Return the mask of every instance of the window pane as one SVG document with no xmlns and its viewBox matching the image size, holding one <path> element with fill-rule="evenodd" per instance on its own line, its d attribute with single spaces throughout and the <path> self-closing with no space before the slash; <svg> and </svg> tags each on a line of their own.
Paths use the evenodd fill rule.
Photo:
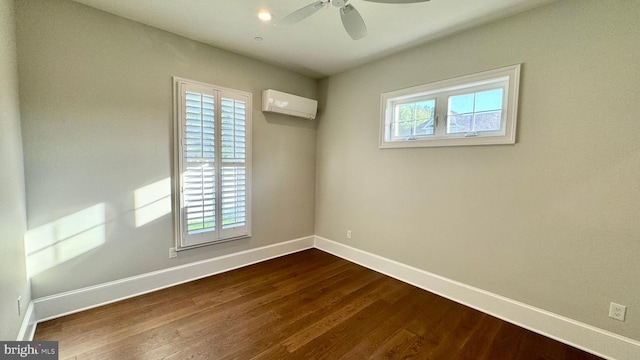
<svg viewBox="0 0 640 360">
<path fill-rule="evenodd" d="M 501 88 L 492 90 L 479 92 L 476 93 L 475 106 L 474 112 L 480 112 L 489 111 L 502 110 L 503 96 L 503 89 Z"/>
<path fill-rule="evenodd" d="M 452 133 L 464 133 L 472 131 L 473 114 L 465 114 L 463 115 L 452 115 L 447 117 L 447 133 L 451 134 Z"/>
<path fill-rule="evenodd" d="M 411 131 L 412 117 L 414 110 L 415 104 L 405 104 L 397 106 L 397 113 L 394 126 L 394 137 L 407 137 L 411 135 Z"/>
<path fill-rule="evenodd" d="M 501 129 L 501 119 L 502 111 L 492 111 L 494 112 L 475 113 L 475 122 L 474 131 L 497 131 Z"/>
<path fill-rule="evenodd" d="M 474 93 L 466 94 L 454 96 L 449 97 L 449 101 L 448 114 L 453 115 L 467 113 L 472 113 L 474 110 Z"/>
<path fill-rule="evenodd" d="M 435 106 L 435 100 L 428 101 L 424 101 L 416 103 L 415 130 L 414 134 L 419 135 L 432 135 L 434 132 L 434 124 L 433 122 Z"/>
<path fill-rule="evenodd" d="M 392 124 L 393 128 L 393 138 L 409 138 L 417 136 L 434 135 L 434 124 L 435 100 L 430 100 L 425 100 L 412 103 L 397 105 L 396 107 L 394 123 Z"/>
</svg>

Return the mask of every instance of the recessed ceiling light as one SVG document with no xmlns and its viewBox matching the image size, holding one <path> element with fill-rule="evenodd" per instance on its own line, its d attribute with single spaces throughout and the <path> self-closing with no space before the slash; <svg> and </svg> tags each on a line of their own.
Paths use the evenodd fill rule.
<svg viewBox="0 0 640 360">
<path fill-rule="evenodd" d="M 272 16 L 270 12 L 266 10 L 261 10 L 258 14 L 258 18 L 263 21 L 270 21 L 272 18 Z"/>
</svg>

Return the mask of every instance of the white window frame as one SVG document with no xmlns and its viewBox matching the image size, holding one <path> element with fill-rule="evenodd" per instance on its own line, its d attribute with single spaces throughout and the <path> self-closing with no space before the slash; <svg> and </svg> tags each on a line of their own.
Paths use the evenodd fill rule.
<svg viewBox="0 0 640 360">
<path fill-rule="evenodd" d="M 521 63 L 501 68 L 397 90 L 381 94 L 381 114 L 379 148 L 400 148 L 457 146 L 507 144 L 514 144 L 516 140 L 517 112 Z M 501 129 L 497 131 L 484 131 L 450 134 L 446 133 L 449 97 L 462 94 L 475 93 L 498 88 L 503 88 L 503 96 L 501 120 Z M 395 121 L 395 109 L 397 105 L 422 101 L 435 99 L 434 135 L 415 136 L 408 138 L 398 139 L 393 136 L 393 128 Z"/>
<path fill-rule="evenodd" d="M 175 246 L 178 251 L 239 239 L 251 237 L 251 155 L 252 93 L 222 87 L 177 77 L 173 77 L 174 117 L 174 177 L 173 186 L 174 202 Z M 215 160 L 211 161 L 215 172 L 215 229 L 189 235 L 186 215 L 184 189 L 184 177 L 186 162 L 184 138 L 186 115 L 186 103 L 185 94 L 187 90 L 214 95 L 215 129 Z M 231 99 L 241 99 L 245 104 L 245 157 L 244 161 L 245 179 L 245 225 L 235 228 L 223 229 L 222 222 L 222 175 L 223 167 L 242 167 L 242 162 L 238 163 L 222 162 L 221 119 L 221 99 L 225 97 Z"/>
</svg>

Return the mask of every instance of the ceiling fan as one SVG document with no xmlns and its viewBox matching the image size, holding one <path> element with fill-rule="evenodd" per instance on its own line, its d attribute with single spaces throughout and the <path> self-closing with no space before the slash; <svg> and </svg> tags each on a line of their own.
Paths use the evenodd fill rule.
<svg viewBox="0 0 640 360">
<path fill-rule="evenodd" d="M 363 19 L 355 7 L 348 3 L 349 0 L 320 0 L 303 7 L 289 14 L 276 23 L 276 26 L 281 27 L 289 26 L 299 22 L 313 14 L 322 8 L 329 4 L 339 8 L 342 23 L 346 31 L 352 39 L 357 40 L 367 36 L 367 30 Z M 425 2 L 431 0 L 362 0 L 371 2 L 395 4 Z"/>
</svg>

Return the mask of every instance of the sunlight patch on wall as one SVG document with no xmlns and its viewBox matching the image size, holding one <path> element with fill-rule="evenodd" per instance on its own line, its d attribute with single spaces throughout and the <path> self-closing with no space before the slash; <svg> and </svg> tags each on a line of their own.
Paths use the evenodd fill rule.
<svg viewBox="0 0 640 360">
<path fill-rule="evenodd" d="M 169 177 L 138 189 L 134 191 L 135 225 L 139 227 L 151 222 L 171 212 L 171 182 Z"/>
<path fill-rule="evenodd" d="M 27 263 L 29 275 L 31 277 L 65 262 L 105 243 L 105 204 L 101 203 L 27 231 L 25 238 L 27 250 Z"/>
</svg>

